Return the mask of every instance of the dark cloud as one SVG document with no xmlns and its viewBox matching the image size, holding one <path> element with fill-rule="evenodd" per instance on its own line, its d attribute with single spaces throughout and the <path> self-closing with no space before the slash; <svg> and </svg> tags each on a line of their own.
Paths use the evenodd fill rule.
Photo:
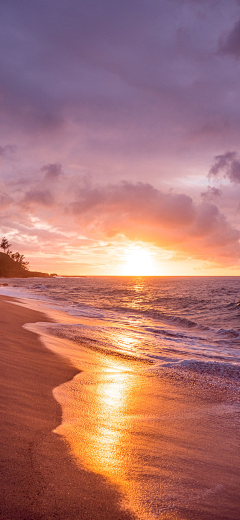
<svg viewBox="0 0 240 520">
<path fill-rule="evenodd" d="M 22 205 L 24 206 L 28 206 L 32 204 L 35 205 L 47 206 L 51 206 L 53 203 L 53 197 L 49 190 L 33 190 L 35 189 L 27 191 L 22 201 Z"/>
<path fill-rule="evenodd" d="M 233 28 L 227 36 L 221 39 L 220 46 L 220 53 L 224 54 L 228 54 L 234 56 L 235 58 L 239 58 L 240 56 L 240 19 L 234 26 Z"/>
<path fill-rule="evenodd" d="M 222 191 L 219 189 L 214 187 L 208 186 L 207 191 L 201 193 L 201 197 L 206 200 L 211 200 L 222 195 Z"/>
<path fill-rule="evenodd" d="M 16 146 L 14 145 L 7 144 L 9 145 L 1 146 L 0 147 L 0 157 L 3 157 L 9 153 L 14 153 L 16 150 Z"/>
<path fill-rule="evenodd" d="M 100 215 L 100 220 L 106 209 L 117 216 L 115 217 L 121 221 L 130 215 L 134 215 L 136 219 L 144 217 L 145 221 L 152 220 L 154 216 L 156 220 L 167 226 L 171 226 L 180 227 L 189 224 L 194 218 L 194 209 L 192 200 L 189 196 L 182 194 L 165 194 L 158 190 L 149 184 L 140 182 L 135 184 L 126 181 L 116 185 L 111 185 L 99 187 L 85 186 L 79 192 L 78 198 L 71 206 L 75 214 L 87 214 L 97 210 Z"/>
<path fill-rule="evenodd" d="M 221 16 L 218 21 L 219 12 L 215 1 L 203 2 L 176 2 L 149 0 L 116 1 L 104 0 L 100 2 L 96 0 L 83 1 L 73 0 L 30 1 L 26 0 L 18 1 L 1 2 L 0 13 L 2 28 L 0 45 L 4 50 L 1 59 L 1 94 L 3 115 L 27 133 L 34 131 L 52 134 L 58 131 L 65 131 L 69 121 L 76 123 L 76 135 L 89 136 L 89 148 L 114 150 L 134 153 L 152 150 L 156 153 L 166 137 L 173 142 L 189 133 L 194 128 L 208 128 L 208 123 L 216 119 L 216 115 L 224 111 L 226 92 L 232 83 L 223 81 L 223 73 L 214 53 L 217 41 L 224 25 L 225 12 L 223 0 Z M 228 118 L 224 112 L 221 119 Z M 231 133 L 231 124 L 226 133 Z"/>
<path fill-rule="evenodd" d="M 240 183 L 240 158 L 236 152 L 227 152 L 226 154 L 215 156 L 215 162 L 210 169 L 209 173 L 209 177 L 213 177 L 222 176 L 226 177 L 233 183 Z"/>
<path fill-rule="evenodd" d="M 41 169 L 45 174 L 45 179 L 48 180 L 55 180 L 61 176 L 62 174 L 62 165 L 59 163 L 50 163 L 48 164 L 43 166 Z"/>
</svg>

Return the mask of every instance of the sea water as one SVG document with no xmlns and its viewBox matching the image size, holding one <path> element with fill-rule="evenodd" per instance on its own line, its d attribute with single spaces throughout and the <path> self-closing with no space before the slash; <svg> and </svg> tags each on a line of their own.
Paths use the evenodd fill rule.
<svg viewBox="0 0 240 520">
<path fill-rule="evenodd" d="M 40 329 L 48 338 L 48 345 L 74 362 L 82 372 L 72 381 L 54 390 L 54 396 L 63 406 L 63 423 L 56 432 L 66 437 L 76 458 L 88 469 L 103 474 L 119 486 L 127 498 L 128 504 L 140 519 L 161 518 L 240 519 L 240 506 L 238 488 L 240 484 L 239 449 L 240 317 L 240 277 L 93 277 L 47 279 L 15 279 L 1 280 L 9 286 L 0 288 L 1 293 L 34 302 L 45 308 L 66 313 L 71 318 Z"/>
<path fill-rule="evenodd" d="M 164 366 L 177 367 L 239 379 L 240 359 L 240 277 L 84 277 L 78 278 L 24 279 L 2 279 L 2 283 L 8 283 L 10 287 L 1 287 L 1 293 L 41 300 L 47 305 L 62 310 L 75 317 L 85 317 L 93 319 L 90 326 L 81 324 L 62 328 L 62 334 L 76 341 L 79 335 L 86 344 L 91 344 L 97 339 L 98 345 L 107 350 L 112 350 L 127 355 L 144 358 L 152 363 L 155 369 Z M 97 325 L 93 324 L 97 319 Z"/>
</svg>

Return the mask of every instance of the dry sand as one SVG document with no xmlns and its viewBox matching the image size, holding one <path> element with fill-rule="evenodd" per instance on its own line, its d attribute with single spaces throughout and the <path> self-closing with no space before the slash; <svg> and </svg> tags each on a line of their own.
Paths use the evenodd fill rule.
<svg viewBox="0 0 240 520">
<path fill-rule="evenodd" d="M 1 326 L 0 347 L 1 373 L 0 371 L 1 391 L 0 405 L 1 417 L 0 448 L 1 467 L 0 478 L 0 519 L 11 520 L 69 519 L 88 520 L 130 520 L 131 514 L 120 509 L 121 496 L 100 476 L 80 469 L 71 457 L 67 446 L 63 439 L 53 431 L 61 421 L 61 409 L 53 397 L 52 392 L 53 388 L 70 379 L 77 373 L 76 369 L 60 357 L 43 346 L 37 335 L 22 328 L 22 324 L 40 321 L 49 321 L 44 314 L 11 304 L 12 298 L 0 296 L 0 322 Z"/>
</svg>

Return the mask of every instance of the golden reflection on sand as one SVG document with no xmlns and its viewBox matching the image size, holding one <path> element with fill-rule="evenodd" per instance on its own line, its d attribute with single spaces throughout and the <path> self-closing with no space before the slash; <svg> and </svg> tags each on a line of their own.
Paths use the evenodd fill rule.
<svg viewBox="0 0 240 520">
<path fill-rule="evenodd" d="M 107 359 L 102 367 L 103 371 L 93 372 L 77 376 L 73 382 L 68 384 L 69 400 L 74 394 L 74 408 L 71 412 L 71 424 L 63 423 L 64 433 L 68 435 L 70 425 L 71 447 L 77 457 L 91 470 L 106 476 L 116 483 L 123 480 L 126 468 L 125 453 L 129 435 L 131 418 L 128 413 L 135 387 L 135 375 L 127 368 L 126 363 L 118 360 Z M 63 433 L 61 425 L 57 432 Z M 58 390 L 65 392 L 66 388 Z M 71 408 L 73 403 L 69 402 Z"/>
<path fill-rule="evenodd" d="M 92 470 L 107 476 L 116 482 L 123 480 L 124 472 L 124 465 L 123 446 L 127 443 L 126 435 L 129 419 L 126 413 L 127 404 L 133 390 L 133 383 L 131 375 L 120 364 L 115 362 L 112 370 L 108 366 L 108 370 L 95 387 L 94 395 L 91 404 L 93 412 L 96 415 L 88 441 L 84 448 L 85 456 L 89 462 Z"/>
<path fill-rule="evenodd" d="M 222 508 L 229 509 L 229 496 L 238 497 L 239 481 L 229 464 L 229 460 L 234 461 L 234 467 L 239 467 L 240 459 L 235 447 L 239 440 L 236 432 L 232 429 L 234 411 L 210 400 L 208 394 L 201 392 L 201 399 L 194 390 L 160 377 L 155 377 L 144 363 L 103 354 L 64 340 L 50 338 L 52 344 L 51 348 L 63 354 L 72 348 L 72 357 L 82 371 L 71 381 L 62 385 L 54 390 L 54 396 L 61 405 L 63 413 L 63 422 L 55 431 L 65 437 L 77 462 L 89 470 L 102 475 L 118 486 L 126 500 L 126 505 L 131 508 L 140 520 L 177 520 L 192 519 L 198 512 L 200 503 L 203 516 L 216 511 L 216 518 Z M 236 518 L 234 514 L 225 517 L 232 520 Z"/>
<path fill-rule="evenodd" d="M 133 470 L 133 454 L 136 444 L 132 438 L 137 409 L 136 401 L 140 401 L 141 385 L 141 378 L 138 372 L 143 364 L 96 353 L 87 352 L 85 360 L 83 355 L 83 372 L 75 377 L 74 380 L 61 386 L 54 390 L 54 395 L 63 408 L 63 422 L 55 431 L 66 437 L 74 455 L 88 470 L 98 473 L 110 479 L 113 483 L 117 484 L 133 505 L 136 500 L 137 491 L 135 487 L 136 481 L 130 477 Z M 151 518 L 142 512 L 141 518 Z M 94 355 L 94 367 L 90 360 Z M 82 353 L 86 353 L 86 349 L 82 349 Z M 132 508 L 136 511 L 136 506 Z"/>
</svg>

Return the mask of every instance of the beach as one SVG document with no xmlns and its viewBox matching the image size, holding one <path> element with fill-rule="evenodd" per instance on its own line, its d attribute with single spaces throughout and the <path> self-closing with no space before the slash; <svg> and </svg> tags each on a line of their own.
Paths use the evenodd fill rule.
<svg viewBox="0 0 240 520">
<path fill-rule="evenodd" d="M 149 359 L 132 356 L 122 351 L 104 348 L 100 332 L 108 323 L 94 318 L 72 316 L 36 300 L 15 299 L 8 296 L 0 296 L 1 336 L 0 340 L 1 372 L 1 487 L 0 520 L 33 520 L 48 519 L 109 520 L 238 520 L 240 513 L 240 499 L 239 400 L 235 389 L 218 378 L 190 371 L 183 371 L 166 367 L 156 370 Z M 122 331 L 113 322 L 108 330 L 112 340 L 120 334 L 125 334 L 125 344 L 135 345 L 128 330 Z M 95 342 L 90 333 L 96 325 Z"/>
<path fill-rule="evenodd" d="M 0 520 L 240 520 L 240 78 L 240 0 L 58 0 L 4 0 L 0 2 L 1 49 L 0 94 L 0 348 Z"/>
<path fill-rule="evenodd" d="M 52 395 L 53 388 L 70 379 L 77 373 L 77 369 L 43 346 L 37 335 L 22 328 L 25 323 L 49 320 L 46 315 L 12 304 L 15 300 L 1 295 L 0 300 L 0 317 L 1 329 L 0 346 L 1 368 L 1 429 L 0 452 L 1 463 L 0 484 L 0 520 L 79 519 L 87 520 L 104 519 L 130 520 L 131 515 L 121 510 L 119 503 L 120 498 L 116 490 L 101 477 L 80 469 L 70 455 L 68 447 L 61 437 L 52 432 L 61 423 L 61 408 Z"/>
</svg>

